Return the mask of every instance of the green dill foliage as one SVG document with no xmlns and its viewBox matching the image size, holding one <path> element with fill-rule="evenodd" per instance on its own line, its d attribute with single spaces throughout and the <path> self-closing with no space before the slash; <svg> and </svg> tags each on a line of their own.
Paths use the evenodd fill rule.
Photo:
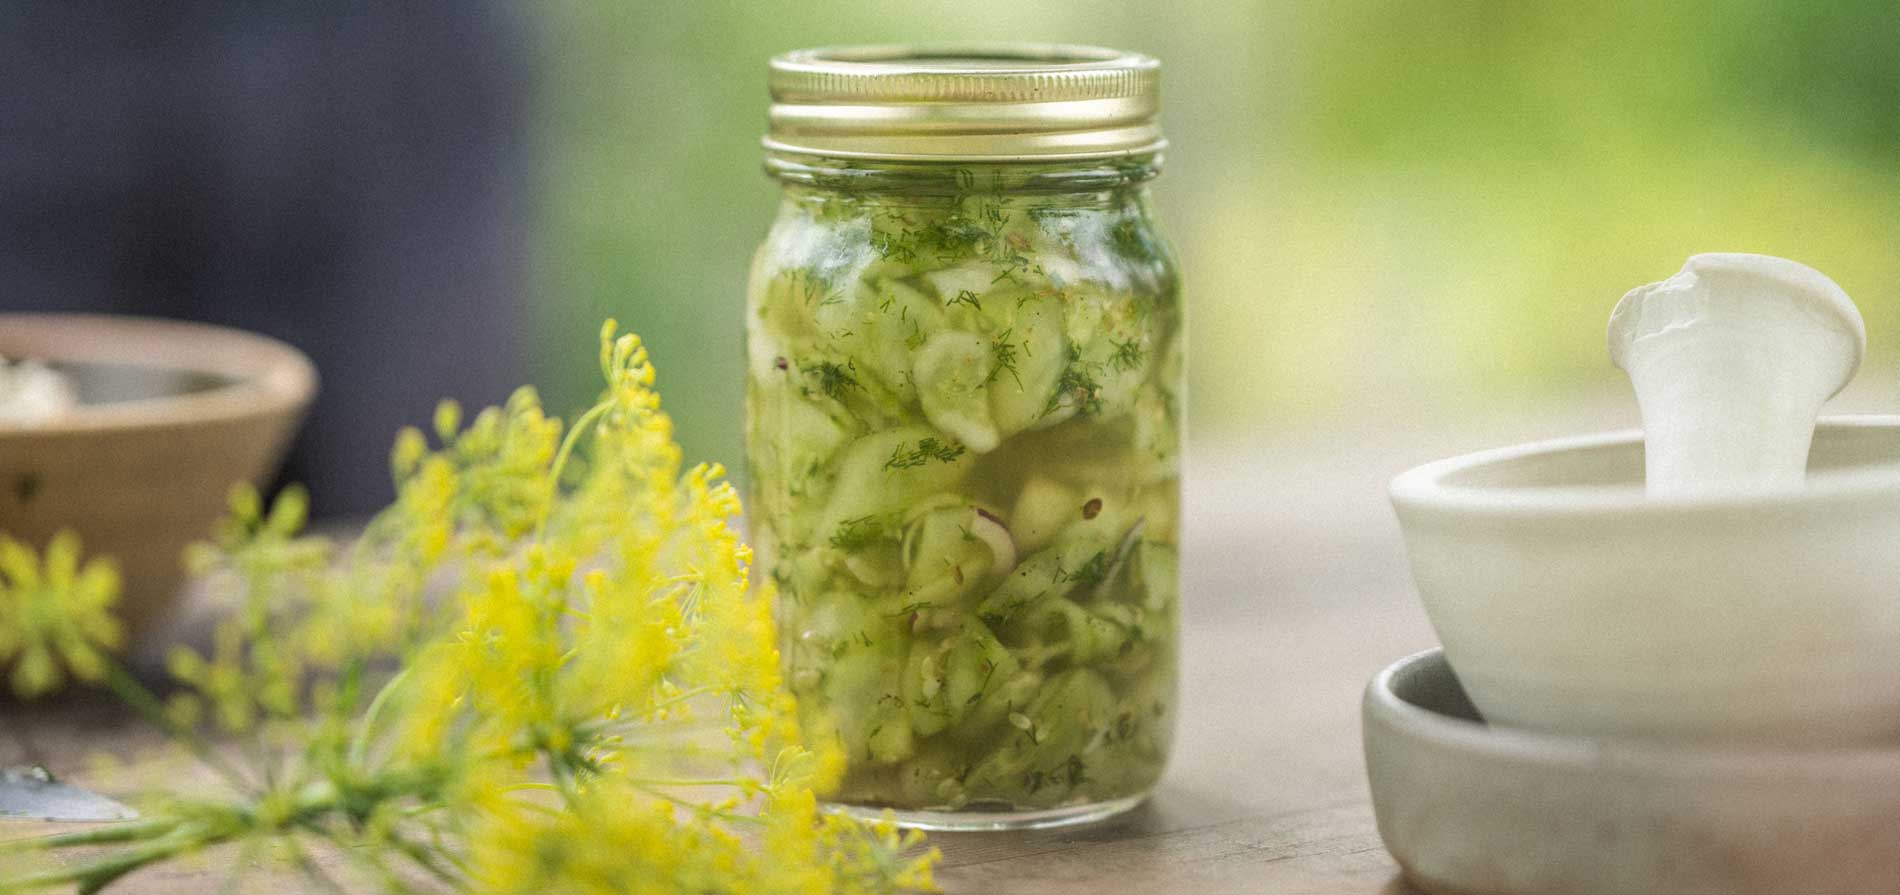
<svg viewBox="0 0 1900 895">
<path fill-rule="evenodd" d="M 977 255 L 995 234 L 981 223 L 958 215 L 934 216 L 922 224 L 913 224 L 916 214 L 907 210 L 895 213 L 875 216 L 870 246 L 882 259 L 898 263 L 913 264 L 923 262 L 942 264 Z"/>
<path fill-rule="evenodd" d="M 1098 416 L 1102 410 L 1101 385 L 1099 381 L 1100 365 L 1085 360 L 1075 346 L 1070 346 L 1067 361 L 1054 391 L 1043 410 L 1043 416 L 1054 414 L 1066 405 L 1074 407 L 1077 415 L 1083 417 Z"/>
<path fill-rule="evenodd" d="M 1023 388 L 1023 382 L 1020 376 L 1018 367 L 1019 361 L 1018 355 L 1019 351 L 1025 356 L 1030 353 L 1027 340 L 1020 344 L 1012 340 L 1013 329 L 1006 329 L 997 335 L 992 343 L 992 366 L 991 371 L 985 382 L 987 386 L 1007 372 L 1019 390 Z"/>
<path fill-rule="evenodd" d="M 995 220 L 979 220 L 958 215 L 937 218 L 915 232 L 913 238 L 921 251 L 927 252 L 940 261 L 950 261 L 969 256 L 979 256 L 985 253 L 985 249 L 998 239 L 997 228 L 1002 217 L 999 209 Z"/>
<path fill-rule="evenodd" d="M 1159 231 L 1145 215 L 1145 208 L 1140 202 L 1120 210 L 1121 217 L 1109 229 L 1109 243 L 1123 263 L 1140 270 L 1156 271 L 1169 266 L 1168 249 Z"/>
<path fill-rule="evenodd" d="M 895 543 L 899 538 L 898 519 L 890 516 L 865 515 L 842 520 L 827 542 L 836 550 L 851 552 L 861 551 L 882 543 Z"/>
<path fill-rule="evenodd" d="M 1153 256 L 1152 247 L 1145 228 L 1135 218 L 1125 218 L 1114 225 L 1110 231 L 1111 242 L 1121 256 L 1131 259 L 1144 259 Z"/>
<path fill-rule="evenodd" d="M 1146 353 L 1135 337 L 1112 342 L 1113 349 L 1108 362 L 1115 370 L 1125 372 L 1136 370 L 1140 368 L 1145 359 Z"/>
<path fill-rule="evenodd" d="M 940 440 L 932 435 L 917 440 L 914 447 L 907 447 L 908 442 L 900 443 L 894 448 L 889 459 L 885 462 L 884 467 L 891 470 L 913 469 L 932 463 L 950 463 L 963 456 L 967 449 L 964 445 Z"/>
<path fill-rule="evenodd" d="M 801 367 L 801 371 L 821 393 L 835 400 L 842 399 L 848 389 L 859 388 L 859 383 L 849 362 L 842 364 L 830 361 L 818 361 L 807 367 Z"/>
<path fill-rule="evenodd" d="M 1108 551 L 1104 550 L 1095 553 L 1077 568 L 1071 571 L 1058 569 L 1057 579 L 1064 583 L 1073 584 L 1082 588 L 1092 588 L 1105 580 L 1112 566 L 1112 559 Z"/>
<path fill-rule="evenodd" d="M 908 238 L 909 234 L 904 232 L 894 232 L 887 230 L 874 230 L 871 237 L 871 247 L 883 259 L 901 263 L 914 263 L 917 259 L 917 247 L 912 239 Z"/>
<path fill-rule="evenodd" d="M 1027 252 L 1028 242 L 1022 237 L 1011 233 L 1000 242 L 1004 250 L 992 259 L 999 265 L 999 271 L 992 280 L 992 284 L 1006 282 L 1028 285 L 1030 275 L 1040 277 L 1045 273 L 1041 265 Z"/>
<path fill-rule="evenodd" d="M 884 214 L 873 214 L 870 247 L 882 259 L 896 263 L 947 266 L 975 259 L 990 262 L 998 267 L 991 282 L 1019 281 L 1027 274 L 1042 275 L 1042 267 L 1034 257 L 1032 244 L 1024 235 L 1011 231 L 1018 212 L 1002 199 L 980 195 L 962 198 L 947 212 L 926 213 L 913 208 L 901 208 Z"/>
<path fill-rule="evenodd" d="M 810 268 L 787 271 L 788 285 L 806 307 L 814 307 L 833 303 L 841 298 L 828 279 L 817 270 Z"/>
</svg>

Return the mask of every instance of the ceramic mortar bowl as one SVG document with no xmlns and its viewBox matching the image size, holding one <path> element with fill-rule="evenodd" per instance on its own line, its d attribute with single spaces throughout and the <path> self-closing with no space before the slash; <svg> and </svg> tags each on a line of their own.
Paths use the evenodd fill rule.
<svg viewBox="0 0 1900 895">
<path fill-rule="evenodd" d="M 1891 895 L 1900 876 L 1900 838 L 1893 834 L 1900 797 L 1900 748 L 1798 747 L 1606 739 L 1528 732 L 1480 722 L 1439 650 L 1397 662 L 1376 677 L 1365 692 L 1363 718 L 1368 778 L 1381 838 L 1415 884 L 1431 893 L 1512 893 L 1516 895 L 1765 895 Z"/>
<path fill-rule="evenodd" d="M 125 586 L 118 610 L 133 637 L 148 629 L 174 604 L 182 579 L 181 552 L 188 543 L 206 538 L 225 511 L 228 488 L 240 481 L 260 483 L 275 470 L 317 386 L 314 368 L 299 351 L 274 339 L 209 325 L 96 315 L 0 314 L 0 357 L 40 359 L 72 381 L 81 404 L 76 410 L 39 424 L 0 423 L 0 531 L 40 548 L 58 529 L 71 528 L 82 537 L 87 555 L 113 556 L 118 561 Z"/>
<path fill-rule="evenodd" d="M 1639 432 L 1588 436 L 1493 450 L 1428 464 L 1400 475 L 1390 487 L 1418 590 L 1452 667 L 1485 718 L 1495 724 L 1555 733 L 1798 744 L 1900 741 L 1900 416 L 1825 418 L 1815 431 L 1806 490 L 1738 492 L 1706 497 L 1652 498 L 1643 493 L 1644 453 Z"/>
</svg>

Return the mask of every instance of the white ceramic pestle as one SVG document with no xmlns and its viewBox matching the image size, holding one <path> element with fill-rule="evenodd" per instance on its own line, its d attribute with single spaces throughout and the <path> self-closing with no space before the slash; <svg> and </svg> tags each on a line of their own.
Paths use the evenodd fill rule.
<svg viewBox="0 0 1900 895">
<path fill-rule="evenodd" d="M 1630 290 L 1613 310 L 1607 331 L 1612 361 L 1628 373 L 1639 402 L 1645 440 L 1646 491 L 1653 495 L 1695 494 L 1737 488 L 1800 487 L 1804 482 L 1809 448 L 1820 406 L 1848 383 L 1859 366 L 1866 342 L 1862 316 L 1842 289 L 1819 271 L 1786 259 L 1753 254 L 1719 253 L 1693 255 L 1674 277 Z"/>
</svg>

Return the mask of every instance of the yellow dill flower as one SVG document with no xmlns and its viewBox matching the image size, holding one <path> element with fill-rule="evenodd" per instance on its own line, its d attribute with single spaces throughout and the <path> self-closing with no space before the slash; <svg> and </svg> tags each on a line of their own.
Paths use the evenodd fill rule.
<svg viewBox="0 0 1900 895">
<path fill-rule="evenodd" d="M 107 654 L 122 645 L 123 633 L 111 610 L 119 595 L 120 581 L 116 567 L 109 559 L 95 558 L 80 565 L 81 546 L 77 535 L 63 530 L 49 541 L 42 559 L 28 546 L 0 533 L 0 667 L 12 662 L 10 682 L 15 693 L 28 698 L 59 686 L 67 673 L 82 680 L 100 680 L 107 672 Z"/>
<path fill-rule="evenodd" d="M 385 524 L 402 532 L 396 546 L 420 564 L 434 564 L 449 547 L 455 531 L 455 521 L 452 510 L 458 495 L 460 484 L 455 464 L 446 457 L 433 456 L 418 459 L 415 472 L 399 482 L 397 503 Z"/>
<path fill-rule="evenodd" d="M 725 891 L 732 860 L 741 850 L 736 841 L 728 841 L 713 827 L 680 822 L 673 805 L 618 787 L 601 787 L 558 813 L 526 807 L 486 818 L 471 838 L 475 857 L 471 891 L 501 895 L 670 895 L 680 892 Z"/>
<path fill-rule="evenodd" d="M 505 541 L 527 534 L 547 512 L 557 484 L 545 475 L 561 440 L 561 422 L 544 416 L 536 391 L 525 386 L 512 394 L 504 408 L 489 408 L 480 412 L 470 427 L 456 435 L 449 449 L 456 455 L 464 478 L 460 514 L 478 516 Z"/>
<path fill-rule="evenodd" d="M 175 647 L 167 657 L 168 669 L 175 679 L 193 688 L 197 693 L 175 695 L 173 702 L 174 710 L 181 718 L 201 715 L 204 704 L 211 706 L 220 725 L 226 730 L 235 732 L 249 729 L 257 719 L 258 711 L 249 670 L 245 666 L 245 635 L 241 625 L 225 623 L 215 628 L 212 657 L 208 658 L 187 647 Z"/>
<path fill-rule="evenodd" d="M 400 432 L 388 457 L 398 497 L 344 548 L 302 536 L 303 494 L 291 491 L 269 507 L 250 489 L 233 492 L 231 519 L 192 561 L 242 587 L 242 612 L 220 627 L 210 656 L 179 650 L 171 670 L 193 693 L 176 701 L 163 721 L 185 736 L 202 715 L 248 736 L 269 772 L 229 774 L 241 795 L 232 801 L 170 802 L 123 839 L 127 849 L 57 872 L 89 892 L 146 862 L 226 843 L 270 841 L 296 854 L 296 838 L 313 832 L 338 844 L 370 879 L 394 881 L 420 870 L 453 891 L 477 893 L 867 893 L 930 888 L 934 852 L 920 852 L 917 837 L 818 812 L 817 791 L 836 784 L 844 762 L 836 747 L 803 748 L 794 699 L 781 680 L 770 590 L 752 586 L 752 552 L 738 537 L 739 498 L 717 464 L 685 468 L 643 347 L 608 321 L 600 335 L 603 396 L 569 428 L 546 416 L 530 388 L 468 418 L 458 404 L 439 405 L 431 429 Z M 402 665 L 387 681 L 378 672 L 393 654 Z"/>
<path fill-rule="evenodd" d="M 645 570 L 629 569 L 613 577 L 598 568 L 589 572 L 583 582 L 587 609 L 573 621 L 573 661 L 561 677 L 562 701 L 579 716 L 602 717 L 612 714 L 641 716 L 664 713 L 678 690 L 665 685 L 684 643 L 678 635 L 685 623 L 678 601 L 653 598 L 665 585 L 650 580 Z"/>
<path fill-rule="evenodd" d="M 255 487 L 240 483 L 228 493 L 229 516 L 219 525 L 212 541 L 187 547 L 184 563 L 199 575 L 222 576 L 242 581 L 238 613 L 216 626 L 212 655 L 206 657 L 187 647 L 176 647 L 166 659 L 173 676 L 196 692 L 175 694 L 171 707 L 175 720 L 196 719 L 208 705 L 219 725 L 228 731 L 247 731 L 261 718 L 292 718 L 302 713 L 308 649 L 302 639 L 282 632 L 283 607 L 305 591 L 321 585 L 330 559 L 330 544 L 324 539 L 305 536 L 302 531 L 308 515 L 308 496 L 299 486 L 286 487 L 267 508 Z"/>
<path fill-rule="evenodd" d="M 490 723 L 526 730 L 537 730 L 554 722 L 554 709 L 547 691 L 565 653 L 563 639 L 547 609 L 532 600 L 515 568 L 492 568 L 482 581 L 460 595 L 468 618 L 457 638 L 461 677 L 466 683 L 470 708 L 487 716 Z"/>
</svg>

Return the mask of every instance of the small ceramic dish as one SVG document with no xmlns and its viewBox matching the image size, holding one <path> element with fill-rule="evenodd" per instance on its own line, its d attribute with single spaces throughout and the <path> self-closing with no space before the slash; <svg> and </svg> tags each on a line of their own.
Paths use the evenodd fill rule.
<svg viewBox="0 0 1900 895">
<path fill-rule="evenodd" d="M 71 383 L 80 406 L 42 423 L 0 422 L 0 531 L 40 547 L 62 527 L 79 533 L 89 554 L 115 557 L 125 584 L 119 612 L 134 636 L 158 620 L 174 601 L 182 578 L 181 551 L 189 542 L 206 538 L 225 509 L 229 486 L 240 481 L 259 483 L 276 468 L 316 388 L 316 372 L 304 354 L 276 340 L 216 326 L 114 316 L 0 313 L 0 358 L 40 360 Z"/>
<path fill-rule="evenodd" d="M 1379 834 L 1410 880 L 1432 893 L 1539 895 L 1736 895 L 1804 893 L 1890 895 L 1900 872 L 1900 749 L 1713 747 L 1531 733 L 1488 725 L 1480 720 L 1440 650 L 1431 650 L 1393 664 L 1371 681 L 1363 701 L 1365 755 Z"/>
<path fill-rule="evenodd" d="M 1453 667 L 1484 717 L 1510 727 L 1558 733 L 1780 743 L 1900 742 L 1900 438 L 1900 416 L 1824 419 L 1814 433 L 1807 487 L 1679 498 L 1644 496 L 1644 451 L 1639 433 L 1588 436 L 1489 451 L 1428 464 L 1395 478 L 1391 490 L 1420 597 Z"/>
</svg>

